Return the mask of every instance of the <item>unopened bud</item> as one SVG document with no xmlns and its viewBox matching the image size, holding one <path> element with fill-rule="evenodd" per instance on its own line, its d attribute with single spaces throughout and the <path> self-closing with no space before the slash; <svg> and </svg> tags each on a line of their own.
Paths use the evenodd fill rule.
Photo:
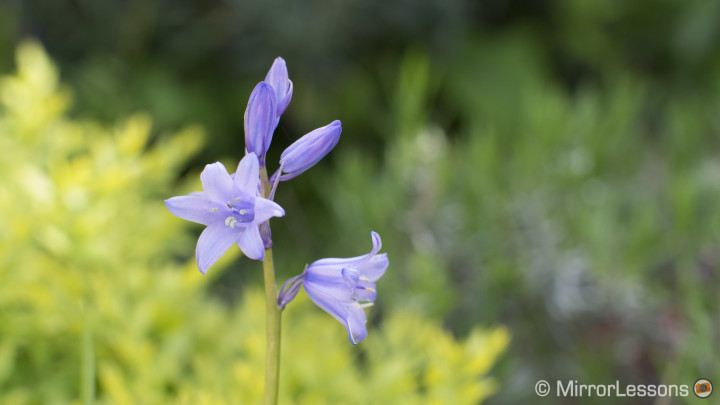
<svg viewBox="0 0 720 405">
<path fill-rule="evenodd" d="M 285 61 L 282 57 L 277 57 L 272 66 L 266 75 L 265 82 L 269 84 L 273 88 L 276 102 L 276 119 L 278 120 L 289 104 L 293 93 L 293 83 L 289 79 L 288 73 Z"/>
<path fill-rule="evenodd" d="M 244 123 L 246 148 L 249 152 L 253 152 L 258 156 L 261 166 L 264 166 L 264 157 L 270 145 L 277 120 L 276 117 L 276 102 L 273 88 L 265 82 L 260 82 L 254 89 L 251 95 L 245 112 Z"/>
<path fill-rule="evenodd" d="M 332 150 L 339 140 L 342 129 L 341 122 L 337 120 L 326 126 L 317 129 L 305 135 L 291 145 L 282 153 L 280 161 L 283 173 L 280 177 L 280 180 L 287 180 L 297 176 L 313 166 Z"/>
</svg>

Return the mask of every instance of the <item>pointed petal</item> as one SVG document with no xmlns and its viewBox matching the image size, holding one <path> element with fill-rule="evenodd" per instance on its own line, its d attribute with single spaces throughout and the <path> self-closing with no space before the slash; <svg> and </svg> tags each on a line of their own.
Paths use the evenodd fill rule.
<svg viewBox="0 0 720 405">
<path fill-rule="evenodd" d="M 273 88 L 277 105 L 276 114 L 278 118 L 284 112 L 290 101 L 292 94 L 292 83 L 289 79 L 286 63 L 284 59 L 280 57 L 277 57 L 267 74 L 265 80 Z"/>
<path fill-rule="evenodd" d="M 383 253 L 375 255 L 370 259 L 359 265 L 357 267 L 362 275 L 366 277 L 372 282 L 376 281 L 383 276 L 389 264 L 387 254 Z"/>
<path fill-rule="evenodd" d="M 264 245 L 259 230 L 257 226 L 248 226 L 236 241 L 242 251 L 248 258 L 262 261 L 264 258 Z"/>
<path fill-rule="evenodd" d="M 351 301 L 340 301 L 320 290 L 314 288 L 306 282 L 303 285 L 306 292 L 313 302 L 344 325 L 346 325 L 346 320 L 348 317 L 348 311 L 347 307 L 351 304 Z"/>
<path fill-rule="evenodd" d="M 254 224 L 260 224 L 265 222 L 272 217 L 281 217 L 285 215 L 284 209 L 278 204 L 273 201 L 263 198 L 256 198 L 255 201 L 254 211 L 255 217 L 253 221 Z"/>
<path fill-rule="evenodd" d="M 371 231 L 371 237 L 373 245 L 372 249 L 371 250 L 370 255 L 372 255 L 376 254 L 380 250 L 382 246 L 382 242 L 380 237 L 379 234 L 374 231 Z"/>
<path fill-rule="evenodd" d="M 380 237 L 375 231 L 371 231 L 371 235 L 373 246 L 370 252 L 365 255 L 348 258 L 327 258 L 318 260 L 311 265 L 320 268 L 327 266 L 338 266 L 342 267 L 351 266 L 358 266 L 367 261 L 371 260 L 374 255 L 381 249 L 382 245 Z"/>
<path fill-rule="evenodd" d="M 210 266 L 214 264 L 234 243 L 236 238 L 236 229 L 219 224 L 208 226 L 201 234 L 198 240 L 196 251 L 196 258 L 199 269 L 204 275 Z"/>
<path fill-rule="evenodd" d="M 280 309 L 284 309 L 286 305 L 294 299 L 299 291 L 304 281 L 305 274 L 304 272 L 299 275 L 293 277 L 289 279 L 284 283 L 279 292 L 277 301 Z"/>
<path fill-rule="evenodd" d="M 236 187 L 240 189 L 240 190 L 253 196 L 259 195 L 259 185 L 260 185 L 258 157 L 254 152 L 250 152 L 239 162 L 236 173 L 234 175 L 234 183 Z"/>
<path fill-rule="evenodd" d="M 282 99 L 278 101 L 277 110 L 278 117 L 285 111 L 290 102 L 292 98 L 293 92 L 293 82 L 290 80 L 288 80 L 288 88 L 286 92 L 286 93 Z"/>
<path fill-rule="evenodd" d="M 195 222 L 200 224 L 207 225 L 211 223 L 213 219 L 213 215 L 209 210 L 215 206 L 206 198 L 205 194 L 197 195 L 191 195 L 175 197 L 165 200 L 165 203 L 169 211 L 174 215 L 185 220 Z"/>
<path fill-rule="evenodd" d="M 367 329 L 366 325 L 367 319 L 364 309 L 356 303 L 348 308 L 348 315 L 346 319 L 346 327 L 350 339 L 353 344 L 357 344 L 366 338 L 367 334 Z"/>
<path fill-rule="evenodd" d="M 249 152 L 253 152 L 259 157 L 263 157 L 270 145 L 277 120 L 276 117 L 276 102 L 273 87 L 265 82 L 260 82 L 255 88 L 251 94 L 245 114 L 244 121 L 246 148 Z"/>
<path fill-rule="evenodd" d="M 218 202 L 222 202 L 232 199 L 233 181 L 223 164 L 219 162 L 207 165 L 201 174 L 201 180 L 204 191 L 210 199 L 216 200 Z"/>
</svg>

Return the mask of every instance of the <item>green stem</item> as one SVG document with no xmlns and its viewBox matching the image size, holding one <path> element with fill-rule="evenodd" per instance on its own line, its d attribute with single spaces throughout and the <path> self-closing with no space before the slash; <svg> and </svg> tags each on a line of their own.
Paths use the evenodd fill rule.
<svg viewBox="0 0 720 405">
<path fill-rule="evenodd" d="M 273 261 L 272 248 L 265 248 L 265 253 L 263 264 L 265 290 L 266 312 L 266 359 L 265 380 L 264 405 L 276 405 L 278 397 L 280 352 L 281 340 L 281 312 L 277 304 L 277 296 L 274 265 Z M 271 186 L 268 181 L 267 169 L 263 167 L 260 172 L 262 184 L 262 196 L 265 197 L 269 196 Z"/>
</svg>

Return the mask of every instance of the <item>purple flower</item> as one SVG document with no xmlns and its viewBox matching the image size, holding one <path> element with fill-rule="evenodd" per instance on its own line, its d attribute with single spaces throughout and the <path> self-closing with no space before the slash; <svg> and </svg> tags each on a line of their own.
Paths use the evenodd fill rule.
<svg viewBox="0 0 720 405">
<path fill-rule="evenodd" d="M 272 182 L 279 175 L 279 180 L 283 181 L 291 179 L 299 175 L 317 163 L 333 149 L 338 142 L 342 131 L 342 126 L 340 121 L 336 120 L 326 126 L 316 129 L 305 135 L 292 144 L 282 154 L 280 160 L 282 173 L 276 172 L 272 178 Z"/>
<path fill-rule="evenodd" d="M 265 82 L 269 84 L 273 88 L 276 102 L 276 119 L 278 120 L 289 104 L 293 93 L 293 83 L 289 79 L 288 73 L 285 61 L 282 57 L 277 57 L 272 66 L 266 75 Z"/>
<path fill-rule="evenodd" d="M 274 132 L 278 124 L 280 117 L 287 107 L 292 97 L 293 85 L 288 76 L 287 68 L 284 60 L 278 56 L 268 72 L 264 81 L 259 83 L 252 92 L 245 113 L 245 141 L 248 152 L 253 152 L 258 156 L 260 167 L 265 166 L 265 155 L 270 146 Z"/>
<path fill-rule="evenodd" d="M 250 97 L 245 113 L 244 119 L 245 141 L 248 152 L 255 153 L 259 159 L 259 165 L 264 166 L 265 154 L 269 148 L 277 122 L 277 118 L 276 113 L 277 109 L 274 91 L 272 86 L 265 82 L 260 82 L 254 89 Z"/>
<path fill-rule="evenodd" d="M 389 263 L 386 253 L 377 254 L 381 247 L 381 239 L 377 233 L 371 232 L 373 247 L 369 254 L 361 256 L 343 259 L 333 258 L 322 259 L 313 263 L 300 275 L 290 279 L 284 284 L 278 299 L 278 305 L 282 308 L 296 296 L 301 283 L 313 302 L 342 323 L 347 330 L 351 343 L 356 344 L 365 339 L 367 334 L 365 308 L 372 305 L 376 298 L 376 288 L 375 283 L 385 272 Z"/>
<path fill-rule="evenodd" d="M 257 260 L 264 260 L 264 246 L 258 227 L 273 217 L 282 217 L 286 213 L 277 203 L 260 197 L 259 165 L 257 156 L 253 153 L 249 153 L 240 162 L 233 179 L 228 173 L 224 166 L 218 162 L 207 165 L 200 176 L 204 191 L 164 200 L 171 213 L 183 219 L 206 225 L 197 243 L 196 254 L 198 268 L 204 274 L 235 242 L 247 257 Z"/>
</svg>

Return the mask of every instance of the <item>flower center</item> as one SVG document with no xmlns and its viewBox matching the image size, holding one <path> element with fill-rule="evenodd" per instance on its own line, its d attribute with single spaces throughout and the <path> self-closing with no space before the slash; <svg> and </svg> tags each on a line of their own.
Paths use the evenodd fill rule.
<svg viewBox="0 0 720 405">
<path fill-rule="evenodd" d="M 229 211 L 229 215 L 225 219 L 225 225 L 234 228 L 237 223 L 245 223 L 252 222 L 254 218 L 254 199 L 247 196 L 237 196 L 226 202 L 226 206 Z"/>
</svg>

